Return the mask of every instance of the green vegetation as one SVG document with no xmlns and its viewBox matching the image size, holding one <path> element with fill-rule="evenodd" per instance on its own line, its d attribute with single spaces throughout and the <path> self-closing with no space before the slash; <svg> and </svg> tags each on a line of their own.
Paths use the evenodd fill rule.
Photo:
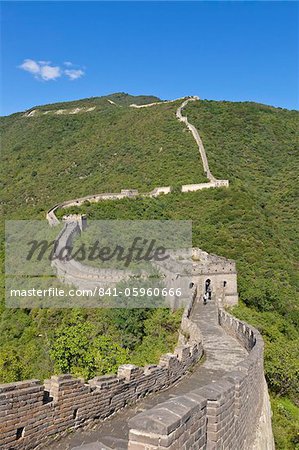
<svg viewBox="0 0 299 450">
<path fill-rule="evenodd" d="M 56 330 L 50 355 L 54 362 L 54 370 L 59 373 L 69 373 L 89 379 L 95 376 L 110 373 L 116 373 L 119 365 L 131 362 L 140 365 L 148 364 L 159 361 L 161 354 L 166 353 L 176 345 L 181 317 L 181 310 L 171 314 L 167 309 L 157 309 L 153 311 L 135 310 L 115 310 L 109 313 L 105 312 L 96 315 L 96 322 L 77 311 L 59 326 Z M 108 334 L 104 327 L 103 315 L 110 325 Z"/>
<path fill-rule="evenodd" d="M 0 326 L 1 337 L 0 360 L 0 382 L 10 382 L 23 379 L 38 378 L 44 379 L 55 373 L 69 373 L 88 379 L 96 375 L 117 372 L 117 368 L 120 364 L 136 362 L 141 365 L 158 362 L 161 354 L 172 351 L 177 341 L 180 321 L 182 311 L 171 312 L 167 309 L 121 309 L 96 309 L 62 310 L 58 309 L 44 310 L 2 310 L 2 314 Z M 156 334 L 157 329 L 161 331 L 158 337 Z"/>
<path fill-rule="evenodd" d="M 113 101 L 117 106 L 124 107 L 128 106 L 131 104 L 141 105 L 156 102 L 161 102 L 160 98 L 153 96 L 133 96 L 126 93 L 116 93 L 102 97 L 94 97 L 72 101 L 49 104 L 44 105 L 30 108 L 30 111 L 36 109 L 40 112 L 49 111 L 55 111 L 61 109 L 71 109 L 83 107 L 98 107 L 102 108 L 107 106 L 107 100 Z"/>
<path fill-rule="evenodd" d="M 217 177 L 230 180 L 230 188 L 180 194 L 176 188 L 179 184 L 205 181 L 199 166 L 198 152 L 190 134 L 175 119 L 176 104 L 167 104 L 138 110 L 110 105 L 98 106 L 94 112 L 69 116 L 46 116 L 26 119 L 17 114 L 2 120 L 5 170 L 4 177 L 8 218 L 42 218 L 46 209 L 58 201 L 96 192 L 118 191 L 122 188 L 129 187 L 147 191 L 157 186 L 168 185 L 176 187 L 171 194 L 154 199 L 141 198 L 84 205 L 79 209 L 93 219 L 193 219 L 193 244 L 207 251 L 237 260 L 240 305 L 233 310 L 234 314 L 258 328 L 265 338 L 265 368 L 267 380 L 273 396 L 274 428 L 277 448 L 282 450 L 296 448 L 298 441 L 299 368 L 298 363 L 299 322 L 298 297 L 299 284 L 298 265 L 299 248 L 296 226 L 298 222 L 298 185 L 299 161 L 297 148 L 298 138 L 298 113 L 252 103 L 202 101 L 188 104 L 186 110 L 189 120 L 200 130 L 212 172 Z M 6 310 L 2 306 L 0 331 L 2 338 L 1 364 L 7 381 L 32 376 L 42 376 L 67 365 L 74 373 L 84 375 L 113 370 L 119 361 L 129 360 L 141 364 L 153 361 L 175 344 L 179 315 L 170 314 L 167 310 L 148 311 L 92 310 L 79 312 L 51 310 L 24 311 Z M 72 337 L 74 316 L 75 325 L 83 336 L 68 364 L 66 355 Z M 82 364 L 86 335 L 93 336 L 96 343 L 83 357 L 89 358 L 90 364 Z M 76 212 L 77 208 L 70 208 L 69 212 Z"/>
<path fill-rule="evenodd" d="M 176 184 L 186 184 L 205 180 L 201 167 L 197 147 L 192 137 L 178 121 L 174 119 L 175 104 L 167 104 L 141 109 L 114 106 L 102 99 L 96 109 L 92 112 L 73 115 L 49 115 L 26 118 L 22 113 L 0 119 L 3 146 L 1 183 L 3 188 L 2 200 L 10 213 L 15 210 L 16 216 L 25 218 L 36 216 L 35 209 L 42 213 L 59 201 L 101 192 L 118 192 L 123 188 L 136 188 L 146 192 L 160 185 L 170 186 L 175 179 Z M 26 209 L 29 213 L 24 217 Z"/>
<path fill-rule="evenodd" d="M 286 450 L 299 450 L 299 407 L 293 404 L 288 398 L 278 397 L 273 397 L 271 400 L 273 415 L 273 427 L 275 432 L 276 448 Z"/>
</svg>

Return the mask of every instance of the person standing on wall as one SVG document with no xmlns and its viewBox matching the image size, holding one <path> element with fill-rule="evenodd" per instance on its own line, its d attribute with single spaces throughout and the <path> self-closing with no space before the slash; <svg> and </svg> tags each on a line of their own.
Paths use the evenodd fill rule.
<svg viewBox="0 0 299 450">
<path fill-rule="evenodd" d="M 203 302 L 205 306 L 207 304 L 208 296 L 208 295 L 206 291 L 205 294 L 203 296 Z"/>
</svg>

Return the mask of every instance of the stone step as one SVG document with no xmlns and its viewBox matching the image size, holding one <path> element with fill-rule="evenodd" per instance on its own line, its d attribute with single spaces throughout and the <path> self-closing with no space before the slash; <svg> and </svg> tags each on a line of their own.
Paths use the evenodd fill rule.
<svg viewBox="0 0 299 450">
<path fill-rule="evenodd" d="M 71 450 L 127 450 L 128 448 L 128 441 L 124 439 L 115 438 L 111 436 L 104 436 L 102 437 L 101 438 L 101 442 L 98 441 L 84 444 L 80 445 L 81 446 L 72 447 Z"/>
<path fill-rule="evenodd" d="M 101 443 L 102 443 L 107 446 L 103 448 L 106 450 L 106 448 L 110 450 L 127 450 L 128 448 L 128 440 L 114 437 L 112 436 L 105 436 L 101 437 Z"/>
<path fill-rule="evenodd" d="M 86 444 L 83 444 L 79 446 L 75 447 L 72 447 L 71 450 L 112 450 L 112 448 L 105 445 L 98 441 L 90 443 Z"/>
</svg>

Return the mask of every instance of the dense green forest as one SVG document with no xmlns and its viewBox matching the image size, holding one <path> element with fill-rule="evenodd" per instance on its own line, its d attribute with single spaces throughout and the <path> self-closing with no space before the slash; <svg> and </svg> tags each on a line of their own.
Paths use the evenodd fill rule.
<svg viewBox="0 0 299 450">
<path fill-rule="evenodd" d="M 222 256 L 235 259 L 237 263 L 240 303 L 232 313 L 255 326 L 262 332 L 265 342 L 265 372 L 272 396 L 273 420 L 277 449 L 293 449 L 299 446 L 299 337 L 298 264 L 299 248 L 296 224 L 298 220 L 298 112 L 251 103 L 201 101 L 188 104 L 186 111 L 189 121 L 198 128 L 204 143 L 212 172 L 216 177 L 230 180 L 230 187 L 185 194 L 175 193 L 155 199 L 138 198 L 84 205 L 79 209 L 93 219 L 193 219 L 193 245 Z M 98 100 L 95 111 L 71 116 L 44 116 L 25 118 L 18 114 L 2 119 L 4 172 L 3 177 L 6 218 L 43 218 L 46 209 L 58 201 L 98 192 L 118 191 L 122 188 L 137 188 L 141 191 L 147 191 L 157 186 L 173 186 L 204 181 L 197 148 L 190 133 L 175 118 L 176 103 L 135 110 L 126 106 L 129 102 L 118 94 L 118 107 L 102 99 Z M 0 365 L 3 381 L 47 375 L 53 371 L 68 371 L 87 377 L 94 374 L 114 371 L 118 363 L 132 361 L 141 364 L 154 361 L 175 344 L 181 312 L 173 314 L 161 308 L 155 311 L 85 310 L 7 310 L 2 302 L 0 331 L 2 338 Z M 64 107 L 74 107 L 72 102 Z"/>
</svg>

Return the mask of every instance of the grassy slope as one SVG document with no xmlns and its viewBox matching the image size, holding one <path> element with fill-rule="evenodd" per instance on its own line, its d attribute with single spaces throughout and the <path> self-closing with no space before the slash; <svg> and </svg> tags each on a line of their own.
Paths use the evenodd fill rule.
<svg viewBox="0 0 299 450">
<path fill-rule="evenodd" d="M 268 379 L 273 391 L 282 395 L 289 394 L 294 401 L 298 394 L 296 358 L 298 358 L 298 246 L 295 224 L 298 219 L 296 205 L 296 177 L 299 172 L 296 154 L 298 113 L 257 104 L 202 101 L 187 105 L 187 113 L 190 121 L 198 127 L 206 148 L 212 172 L 220 178 L 229 178 L 231 185 L 229 189 L 213 190 L 187 194 L 174 194 L 153 200 L 149 199 L 106 203 L 85 207 L 90 218 L 165 218 L 193 220 L 194 244 L 208 251 L 236 259 L 238 265 L 240 294 L 243 301 L 234 313 L 260 328 L 266 341 L 266 367 Z M 83 115 L 25 119 L 15 116 L 4 120 L 4 156 L 9 164 L 9 171 L 6 175 L 6 197 L 10 217 L 41 217 L 43 211 L 57 201 L 85 194 L 131 187 L 147 190 L 159 185 L 199 182 L 202 178 L 198 165 L 198 154 L 191 137 L 174 119 L 175 105 L 164 105 L 142 110 L 108 107 L 98 107 L 95 112 Z M 297 423 L 293 419 L 294 407 L 291 411 L 279 398 L 275 398 L 274 405 L 277 446 L 282 449 L 295 448 Z M 32 318 L 22 312 L 6 312 L 2 323 L 6 325 L 6 338 L 14 334 L 20 342 L 32 327 Z M 50 313 L 52 325 L 61 321 L 59 314 Z M 47 322 L 37 312 L 33 325 Z M 50 166 L 49 161 L 56 164 L 57 172 Z M 132 127 L 132 118 L 137 118 L 137 124 Z M 88 176 L 79 181 L 78 176 Z M 31 175 L 34 169 L 38 175 Z"/>
</svg>

